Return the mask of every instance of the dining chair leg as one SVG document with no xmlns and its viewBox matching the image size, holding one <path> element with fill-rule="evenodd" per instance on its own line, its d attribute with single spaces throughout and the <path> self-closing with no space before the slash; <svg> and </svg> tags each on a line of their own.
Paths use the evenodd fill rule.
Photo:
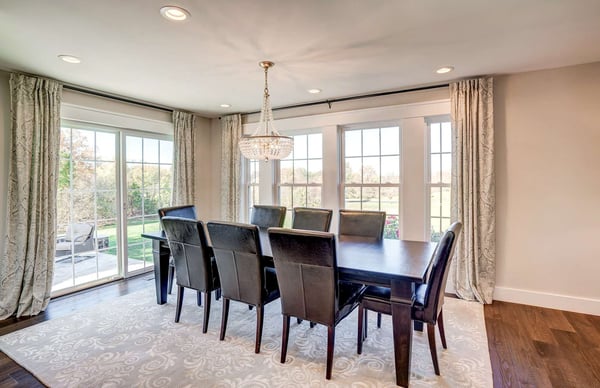
<svg viewBox="0 0 600 388">
<path fill-rule="evenodd" d="M 215 292 L 215 299 L 218 301 L 221 297 L 221 290 L 219 287 Z"/>
<path fill-rule="evenodd" d="M 447 349 L 445 333 L 444 325 L 443 320 L 443 312 L 441 309 L 437 319 L 437 321 L 438 327 L 441 339 L 442 344 L 444 349 Z"/>
<path fill-rule="evenodd" d="M 379 313 L 377 315 L 377 328 L 381 328 L 381 325 L 382 315 L 383 314 Z"/>
<path fill-rule="evenodd" d="M 362 345 L 364 338 L 363 324 L 364 322 L 364 309 L 362 305 L 363 304 L 359 304 L 358 311 L 358 322 L 357 343 L 357 354 L 361 354 L 362 352 Z"/>
<path fill-rule="evenodd" d="M 289 335 L 290 320 L 290 316 L 287 315 L 283 315 L 283 323 L 282 338 L 281 357 L 280 361 L 281 363 L 285 363 L 287 352 L 288 343 Z"/>
<path fill-rule="evenodd" d="M 335 326 L 328 326 L 328 337 L 327 350 L 326 379 L 331 379 L 333 360 L 334 349 L 335 335 Z"/>
<path fill-rule="evenodd" d="M 256 334 L 255 345 L 255 353 L 260 353 L 261 342 L 262 336 L 263 327 L 264 315 L 264 306 L 260 305 L 261 306 L 256 306 L 257 320 Z"/>
<path fill-rule="evenodd" d="M 252 305 L 248 305 L 248 309 L 251 310 L 253 309 L 253 306 Z"/>
<path fill-rule="evenodd" d="M 202 301 L 201 292 L 199 291 L 197 291 L 197 304 L 199 307 L 202 306 Z"/>
<path fill-rule="evenodd" d="M 427 329 L 429 346 L 433 364 L 434 368 L 435 374 L 439 376 L 440 374 L 437 356 L 437 354 L 435 336 L 435 326 L 431 324 L 427 324 Z"/>
<path fill-rule="evenodd" d="M 204 309 L 203 328 L 202 332 L 207 334 L 207 330 L 209 321 L 210 311 L 211 301 L 211 297 L 210 292 L 205 291 L 204 294 L 205 302 Z"/>
<path fill-rule="evenodd" d="M 167 286 L 168 294 L 171 294 L 172 292 L 174 277 L 174 266 L 170 265 L 169 265 L 168 269 Z"/>
<path fill-rule="evenodd" d="M 311 321 L 310 324 L 310 328 L 314 328 L 316 325 L 316 323 Z"/>
<path fill-rule="evenodd" d="M 186 289 L 182 286 L 178 286 L 177 300 L 176 304 L 176 308 L 175 323 L 178 323 L 180 319 L 184 294 L 184 289 Z"/>
<path fill-rule="evenodd" d="M 227 298 L 223 298 L 222 319 L 221 319 L 220 340 L 224 340 L 225 336 L 226 329 L 228 316 L 230 300 Z"/>
<path fill-rule="evenodd" d="M 364 339 L 368 338 L 367 337 L 368 327 L 368 309 L 364 309 Z"/>
<path fill-rule="evenodd" d="M 297 324 L 301 324 L 303 320 L 299 318 L 297 318 Z"/>
</svg>

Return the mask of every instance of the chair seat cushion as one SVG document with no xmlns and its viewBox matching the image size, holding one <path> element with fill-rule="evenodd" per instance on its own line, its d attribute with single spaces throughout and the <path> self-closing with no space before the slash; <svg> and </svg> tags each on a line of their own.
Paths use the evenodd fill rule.
<svg viewBox="0 0 600 388">
<path fill-rule="evenodd" d="M 338 306 L 338 312 L 336 316 L 336 324 L 349 314 L 358 306 L 360 299 L 366 288 L 365 285 L 348 282 L 340 281 L 338 287 L 339 291 Z"/>
</svg>

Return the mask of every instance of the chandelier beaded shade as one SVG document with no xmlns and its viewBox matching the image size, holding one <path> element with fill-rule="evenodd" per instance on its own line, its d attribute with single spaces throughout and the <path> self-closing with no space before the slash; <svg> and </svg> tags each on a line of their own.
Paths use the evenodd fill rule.
<svg viewBox="0 0 600 388">
<path fill-rule="evenodd" d="M 286 136 L 282 136 L 275 128 L 273 124 L 273 116 L 269 98 L 268 81 L 268 69 L 274 66 L 274 63 L 269 61 L 263 61 L 258 64 L 264 69 L 265 79 L 264 92 L 259 124 L 255 132 L 249 136 L 242 136 L 239 142 L 239 147 L 243 156 L 252 160 L 263 160 L 267 161 L 275 159 L 282 159 L 287 157 L 293 149 L 293 138 Z"/>
</svg>

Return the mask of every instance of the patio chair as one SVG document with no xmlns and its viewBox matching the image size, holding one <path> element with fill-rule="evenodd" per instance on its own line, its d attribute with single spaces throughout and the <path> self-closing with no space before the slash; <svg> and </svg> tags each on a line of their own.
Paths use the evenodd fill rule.
<svg viewBox="0 0 600 388">
<path fill-rule="evenodd" d="M 57 238 L 55 255 L 57 257 L 91 251 L 95 250 L 94 237 L 94 233 L 95 225 L 88 223 L 76 223 L 68 225 L 65 235 L 60 236 Z"/>
</svg>

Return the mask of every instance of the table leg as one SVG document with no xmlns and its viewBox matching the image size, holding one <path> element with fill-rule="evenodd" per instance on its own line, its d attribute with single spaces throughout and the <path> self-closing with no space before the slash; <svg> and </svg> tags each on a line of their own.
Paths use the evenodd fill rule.
<svg viewBox="0 0 600 388">
<path fill-rule="evenodd" d="M 391 285 L 391 303 L 392 317 L 395 359 L 396 379 L 397 385 L 407 387 L 409 386 L 411 357 L 412 335 L 411 311 L 413 303 L 413 286 L 411 282 L 393 281 Z"/>
<path fill-rule="evenodd" d="M 154 273 L 157 304 L 165 304 L 167 301 L 167 296 L 168 274 L 170 251 L 167 244 L 158 240 L 153 240 L 152 244 L 153 250 Z"/>
</svg>

